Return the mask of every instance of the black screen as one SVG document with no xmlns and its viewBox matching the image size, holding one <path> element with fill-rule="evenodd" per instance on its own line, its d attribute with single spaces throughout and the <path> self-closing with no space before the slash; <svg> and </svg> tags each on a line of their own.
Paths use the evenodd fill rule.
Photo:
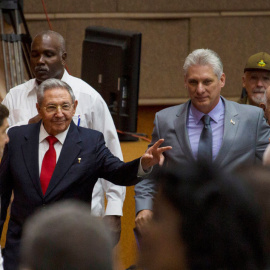
<svg viewBox="0 0 270 270">
<path fill-rule="evenodd" d="M 88 83 L 99 92 L 107 104 L 113 118 L 116 128 L 122 131 L 133 132 L 137 132 L 137 115 L 139 84 L 140 62 L 141 40 L 141 33 L 132 32 L 100 27 L 87 27 L 85 33 L 85 38 L 83 42 L 82 69 L 82 79 Z"/>
</svg>

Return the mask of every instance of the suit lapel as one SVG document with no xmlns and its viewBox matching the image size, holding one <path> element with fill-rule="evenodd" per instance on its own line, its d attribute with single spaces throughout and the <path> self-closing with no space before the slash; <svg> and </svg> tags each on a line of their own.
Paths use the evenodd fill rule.
<svg viewBox="0 0 270 270">
<path fill-rule="evenodd" d="M 222 144 L 214 163 L 218 164 L 222 164 L 224 159 L 229 152 L 235 140 L 235 137 L 238 129 L 239 123 L 238 113 L 233 103 L 229 102 L 225 99 L 223 99 L 225 106 L 224 128 L 224 132 Z"/>
<path fill-rule="evenodd" d="M 81 141 L 80 134 L 79 136 L 78 130 L 75 124 L 71 121 L 70 127 L 68 132 L 59 157 L 52 177 L 47 190 L 44 197 L 47 197 L 63 178 L 71 166 L 75 159 L 81 151 L 81 148 L 79 144 Z"/>
<path fill-rule="evenodd" d="M 37 123 L 30 126 L 29 127 L 28 132 L 25 136 L 25 144 L 22 145 L 22 152 L 26 166 L 27 169 L 29 173 L 31 179 L 38 193 L 41 197 L 43 196 L 40 183 L 39 174 L 39 159 L 38 155 L 39 143 L 39 138 L 40 126 L 41 122 Z"/>
<path fill-rule="evenodd" d="M 187 124 L 188 110 L 190 105 L 190 101 L 185 103 L 181 106 L 177 114 L 176 113 L 176 118 L 174 121 L 174 125 L 177 138 L 180 146 L 183 152 L 188 160 L 193 161 L 195 160 L 191 149 L 190 142 L 189 137 L 188 139 Z"/>
</svg>

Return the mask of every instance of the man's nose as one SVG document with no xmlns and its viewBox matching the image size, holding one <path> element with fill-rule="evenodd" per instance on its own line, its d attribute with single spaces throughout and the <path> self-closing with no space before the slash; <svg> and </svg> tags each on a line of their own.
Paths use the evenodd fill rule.
<svg viewBox="0 0 270 270">
<path fill-rule="evenodd" d="M 198 83 L 197 88 L 197 92 L 201 94 L 202 93 L 205 91 L 204 85 L 202 83 Z"/>
<path fill-rule="evenodd" d="M 42 55 L 40 55 L 38 59 L 38 63 L 44 63 L 45 61 L 44 60 L 44 56 Z"/>
<path fill-rule="evenodd" d="M 55 115 L 59 117 L 62 117 L 63 115 L 62 108 L 59 104 L 56 108 L 56 112 Z"/>
<path fill-rule="evenodd" d="M 257 81 L 257 87 L 264 87 L 263 81 L 260 77 Z"/>
</svg>

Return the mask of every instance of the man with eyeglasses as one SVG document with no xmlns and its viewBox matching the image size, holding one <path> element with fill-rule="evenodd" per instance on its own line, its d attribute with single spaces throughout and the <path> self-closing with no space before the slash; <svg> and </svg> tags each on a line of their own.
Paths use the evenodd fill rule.
<svg viewBox="0 0 270 270">
<path fill-rule="evenodd" d="M 47 79 L 37 88 L 37 102 L 36 107 L 41 119 L 38 123 L 14 127 L 9 130 L 10 141 L 4 152 L 3 158 L 0 167 L 0 190 L 2 215 L 6 215 L 12 192 L 13 190 L 14 198 L 11 207 L 10 220 L 8 226 L 7 237 L 4 255 L 4 270 L 17 270 L 18 258 L 20 251 L 20 243 L 22 228 L 27 218 L 38 209 L 46 210 L 46 206 L 55 202 L 68 199 L 75 199 L 91 203 L 91 194 L 97 179 L 101 177 L 121 186 L 134 185 L 140 181 L 140 177 L 154 165 L 158 163 L 162 165 L 164 158 L 162 153 L 172 148 L 170 146 L 158 148 L 165 140 L 159 140 L 154 146 L 149 148 L 141 158 L 127 163 L 121 161 L 111 153 L 106 146 L 102 133 L 95 130 L 78 127 L 72 119 L 78 105 L 77 101 L 70 86 L 64 82 L 56 79 Z M 5 221 L 1 220 L 0 225 L 1 232 Z"/>
<path fill-rule="evenodd" d="M 15 125 L 24 125 L 30 123 L 35 123 L 39 121 L 40 117 L 36 109 L 36 103 L 37 99 L 36 92 L 37 86 L 44 81 L 51 78 L 61 79 L 72 87 L 75 96 L 79 103 L 73 118 L 74 123 L 80 126 L 97 130 L 103 133 L 107 145 L 111 152 L 122 160 L 123 159 L 120 145 L 116 130 L 110 113 L 106 104 L 102 97 L 89 85 L 80 79 L 70 75 L 65 69 L 67 55 L 65 47 L 65 40 L 59 33 L 52 31 L 45 31 L 36 35 L 32 42 L 30 60 L 31 68 L 35 78 L 10 90 L 3 101 L 3 104 L 7 106 L 10 111 L 9 124 L 11 127 Z M 92 209 L 91 213 L 96 216 L 103 216 L 107 222 L 111 231 L 114 235 L 114 245 L 119 241 L 121 230 L 121 217 L 123 214 L 122 209 L 126 191 L 125 187 L 117 186 L 101 178 L 96 184 L 92 196 Z M 105 212 L 105 202 L 104 193 L 106 195 L 107 203 Z"/>
</svg>

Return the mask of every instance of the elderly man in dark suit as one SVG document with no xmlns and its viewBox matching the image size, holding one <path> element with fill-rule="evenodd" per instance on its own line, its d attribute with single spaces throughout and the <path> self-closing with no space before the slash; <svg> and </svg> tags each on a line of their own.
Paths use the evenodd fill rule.
<svg viewBox="0 0 270 270">
<path fill-rule="evenodd" d="M 241 165 L 252 165 L 256 163 L 261 163 L 263 154 L 269 142 L 270 132 L 270 128 L 267 124 L 263 116 L 263 110 L 254 106 L 240 104 L 227 100 L 220 95 L 221 90 L 225 85 L 225 75 L 223 71 L 223 65 L 220 58 L 214 51 L 207 49 L 198 49 L 189 54 L 184 63 L 184 81 L 185 87 L 188 91 L 190 100 L 183 104 L 165 109 L 157 113 L 155 117 L 151 146 L 161 138 L 165 139 L 166 144 L 172 146 L 172 150 L 164 154 L 165 160 L 165 164 L 172 166 L 186 166 L 191 163 L 196 161 L 205 162 L 211 162 L 213 166 L 231 171 Z M 137 228 L 139 228 L 152 217 L 152 201 L 156 187 L 155 182 L 146 179 L 135 186 L 135 191 L 136 211 L 137 215 L 135 220 Z M 210 121 L 206 123 L 205 119 Z"/>
<path fill-rule="evenodd" d="M 4 255 L 4 270 L 15 270 L 17 266 L 22 227 L 25 221 L 36 209 L 58 201 L 72 198 L 91 203 L 91 193 L 96 182 L 99 177 L 105 178 L 115 184 L 124 186 L 136 184 L 139 180 L 138 175 L 142 176 L 151 166 L 158 163 L 162 164 L 163 160 L 162 152 L 171 148 L 170 147 L 160 148 L 161 140 L 147 151 L 141 158 L 128 163 L 123 162 L 113 155 L 105 145 L 103 134 L 97 131 L 76 126 L 71 118 L 75 114 L 77 103 L 71 88 L 64 82 L 57 79 L 50 79 L 43 82 L 39 87 L 37 93 L 37 110 L 42 120 L 38 123 L 11 128 L 9 132 L 10 142 L 6 147 L 0 169 L 1 219 L 1 233 L 12 191 L 15 195 L 12 205 Z"/>
</svg>

